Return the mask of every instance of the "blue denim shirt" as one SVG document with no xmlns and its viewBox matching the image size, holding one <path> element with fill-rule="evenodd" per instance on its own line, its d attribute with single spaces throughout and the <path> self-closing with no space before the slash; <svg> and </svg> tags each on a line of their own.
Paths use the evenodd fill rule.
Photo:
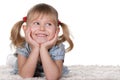
<svg viewBox="0 0 120 80">
<path fill-rule="evenodd" d="M 61 44 L 54 46 L 49 50 L 49 53 L 53 61 L 54 60 L 63 60 L 64 62 L 65 51 L 65 47 L 61 42 Z M 25 43 L 22 48 L 17 48 L 15 54 L 20 54 L 26 57 L 27 59 L 30 54 L 31 50 L 31 49 L 28 43 Z M 39 63 L 38 63 L 36 68 L 35 75 L 35 76 L 39 76 L 41 71 L 42 73 L 43 71 L 43 69 L 41 64 Z M 11 73 L 16 74 L 18 73 L 18 65 L 17 60 L 14 67 L 14 71 Z"/>
</svg>

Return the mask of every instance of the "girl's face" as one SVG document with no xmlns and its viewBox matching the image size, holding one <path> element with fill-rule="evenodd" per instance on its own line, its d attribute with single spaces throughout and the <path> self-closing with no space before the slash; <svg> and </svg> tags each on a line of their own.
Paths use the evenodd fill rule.
<svg viewBox="0 0 120 80">
<path fill-rule="evenodd" d="M 33 39 L 34 40 L 38 43 L 40 44 L 50 40 L 54 38 L 56 31 L 57 27 L 55 25 L 54 21 L 48 16 L 41 16 L 43 17 L 39 17 L 31 22 L 31 23 L 27 26 L 31 28 L 31 35 Z"/>
</svg>

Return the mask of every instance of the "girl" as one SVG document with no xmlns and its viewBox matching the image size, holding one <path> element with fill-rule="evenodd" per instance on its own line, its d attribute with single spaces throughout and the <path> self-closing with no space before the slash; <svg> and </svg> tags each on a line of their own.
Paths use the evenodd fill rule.
<svg viewBox="0 0 120 80">
<path fill-rule="evenodd" d="M 20 21 L 15 24 L 12 29 L 10 38 L 12 42 L 12 44 L 16 47 L 16 51 L 15 53 L 17 57 L 17 60 L 14 72 L 19 74 L 21 77 L 26 78 L 41 76 L 42 76 L 42 73 L 44 73 L 47 79 L 50 80 L 57 80 L 61 77 L 63 65 L 64 60 L 65 52 L 71 51 L 73 47 L 73 43 L 69 36 L 69 32 L 67 26 L 63 23 L 60 22 L 58 18 L 58 14 L 56 10 L 51 6 L 43 3 L 44 4 L 38 4 L 34 6 L 34 7 L 30 9 L 26 17 L 22 18 L 24 19 Z M 68 48 L 65 49 L 63 42 L 67 41 L 69 45 Z M 21 36 L 20 31 L 21 33 L 21 27 L 22 27 L 25 34 L 25 37 Z M 62 28 L 62 32 L 63 34 L 59 36 L 58 35 L 60 29 L 60 25 Z M 25 24 L 23 26 L 23 23 L 27 23 Z"/>
</svg>

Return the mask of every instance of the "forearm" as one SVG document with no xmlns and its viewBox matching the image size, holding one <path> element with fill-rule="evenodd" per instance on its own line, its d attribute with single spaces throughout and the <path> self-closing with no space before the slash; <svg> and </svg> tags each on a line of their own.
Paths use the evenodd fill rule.
<svg viewBox="0 0 120 80">
<path fill-rule="evenodd" d="M 43 67 L 44 71 L 45 74 L 47 79 L 53 80 L 57 80 L 60 76 L 60 74 L 61 74 L 59 69 L 57 65 L 55 63 L 51 58 L 48 52 L 49 51 L 44 48 L 43 48 L 41 49 L 40 50 L 40 54 Z"/>
<path fill-rule="evenodd" d="M 27 77 L 33 77 L 36 67 L 39 55 L 39 54 L 37 50 L 32 50 L 30 54 L 25 63 L 21 69 L 19 73 L 21 76 L 26 78 Z"/>
</svg>

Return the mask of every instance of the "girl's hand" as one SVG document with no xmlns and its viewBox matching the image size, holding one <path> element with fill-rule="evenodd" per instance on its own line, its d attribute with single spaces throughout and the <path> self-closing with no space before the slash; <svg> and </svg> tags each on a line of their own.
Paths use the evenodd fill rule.
<svg viewBox="0 0 120 80">
<path fill-rule="evenodd" d="M 46 42 L 42 44 L 41 45 L 40 47 L 42 48 L 43 47 L 47 49 L 48 49 L 55 45 L 57 41 L 58 37 L 59 30 L 57 30 L 54 37 L 53 36 L 53 40 L 52 38 L 51 40 Z"/>
<path fill-rule="evenodd" d="M 34 40 L 32 39 L 31 32 L 31 27 L 28 27 L 24 28 L 26 43 L 27 42 L 30 44 L 31 48 L 39 48 L 39 44 Z"/>
</svg>

